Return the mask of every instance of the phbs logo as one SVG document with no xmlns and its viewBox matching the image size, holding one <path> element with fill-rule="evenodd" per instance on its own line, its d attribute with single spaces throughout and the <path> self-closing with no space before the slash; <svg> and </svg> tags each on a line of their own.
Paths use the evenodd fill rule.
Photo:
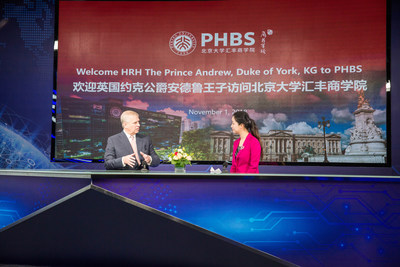
<svg viewBox="0 0 400 267">
<path fill-rule="evenodd" d="M 191 54 L 195 49 L 197 44 L 196 39 L 193 34 L 190 33 L 185 31 L 181 31 L 176 33 L 170 38 L 169 45 L 171 50 L 176 54 L 180 56 L 185 56 Z"/>
<path fill-rule="evenodd" d="M 223 33 L 221 34 L 217 33 L 211 34 L 213 33 L 202 33 L 201 44 L 202 47 L 204 47 L 209 43 L 214 45 L 214 47 L 220 47 L 218 46 L 227 47 L 234 47 L 243 45 L 246 46 L 252 46 L 256 43 L 254 37 L 255 33 L 253 32 L 248 32 L 243 35 L 241 33 L 237 32 L 231 32 L 229 33 Z"/>
</svg>

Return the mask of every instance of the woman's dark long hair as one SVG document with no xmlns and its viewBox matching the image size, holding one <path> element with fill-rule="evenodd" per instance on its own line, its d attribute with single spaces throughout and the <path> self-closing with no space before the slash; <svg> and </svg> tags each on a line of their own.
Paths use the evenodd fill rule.
<svg viewBox="0 0 400 267">
<path fill-rule="evenodd" d="M 260 161 L 263 157 L 263 148 L 258 128 L 254 120 L 250 118 L 250 117 L 247 112 L 243 111 L 238 111 L 234 113 L 233 116 L 235 120 L 239 125 L 242 124 L 243 124 L 246 129 L 259 141 L 261 148 L 261 154 Z"/>
</svg>

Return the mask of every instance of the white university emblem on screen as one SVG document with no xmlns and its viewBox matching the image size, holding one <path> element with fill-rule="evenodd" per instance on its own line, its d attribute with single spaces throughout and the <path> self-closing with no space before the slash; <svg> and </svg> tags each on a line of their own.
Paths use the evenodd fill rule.
<svg viewBox="0 0 400 267">
<path fill-rule="evenodd" d="M 169 45 L 171 50 L 176 54 L 180 56 L 184 56 L 188 55 L 194 51 L 196 47 L 197 44 L 196 39 L 193 34 L 190 33 L 185 31 L 181 31 L 176 33 L 170 38 Z"/>
</svg>

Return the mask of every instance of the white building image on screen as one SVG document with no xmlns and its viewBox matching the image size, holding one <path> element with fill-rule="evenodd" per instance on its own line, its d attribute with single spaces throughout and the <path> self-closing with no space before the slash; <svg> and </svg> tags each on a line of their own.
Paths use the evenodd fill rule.
<svg viewBox="0 0 400 267">
<path fill-rule="evenodd" d="M 295 162 L 300 160 L 303 161 L 305 155 L 317 155 L 324 155 L 324 138 L 322 134 L 313 135 L 299 134 L 295 134 L 290 130 L 272 130 L 265 134 L 261 134 L 261 144 L 263 148 L 263 161 L 276 162 Z M 234 135 L 228 131 L 216 131 L 211 134 L 211 151 L 217 155 L 217 160 L 231 160 L 232 158 L 233 141 L 240 137 L 238 135 Z M 338 134 L 326 134 L 326 143 L 327 155 L 342 155 L 341 144 L 341 136 Z"/>
</svg>

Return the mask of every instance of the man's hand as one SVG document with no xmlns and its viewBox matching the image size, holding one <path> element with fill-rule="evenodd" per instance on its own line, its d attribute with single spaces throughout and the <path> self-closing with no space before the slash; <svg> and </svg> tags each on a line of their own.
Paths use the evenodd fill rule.
<svg viewBox="0 0 400 267">
<path fill-rule="evenodd" d="M 125 165 L 129 165 L 130 167 L 134 168 L 134 167 L 136 163 L 135 155 L 133 154 L 129 154 L 131 155 L 127 155 L 123 157 L 122 156 L 122 160 Z"/>
<path fill-rule="evenodd" d="M 144 152 L 140 152 L 140 153 L 144 159 L 147 163 L 149 165 L 150 165 L 152 160 L 151 156 L 148 155 L 143 153 Z"/>
</svg>

